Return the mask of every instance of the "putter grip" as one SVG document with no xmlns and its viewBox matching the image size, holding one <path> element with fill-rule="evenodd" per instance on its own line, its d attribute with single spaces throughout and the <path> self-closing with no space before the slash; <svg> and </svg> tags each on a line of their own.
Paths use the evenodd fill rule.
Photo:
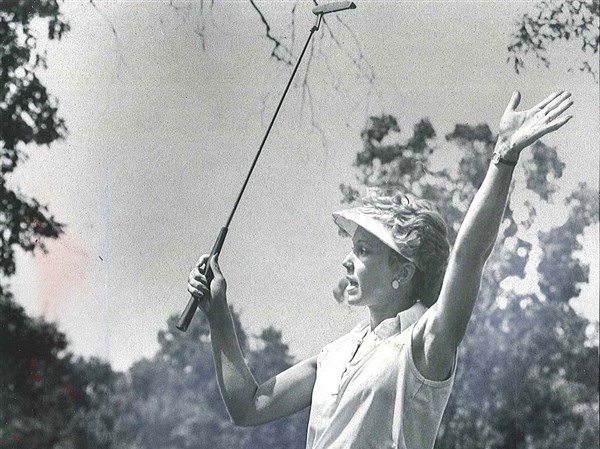
<svg viewBox="0 0 600 449">
<path fill-rule="evenodd" d="M 214 275 L 209 264 L 210 259 L 214 256 L 219 254 L 222 248 L 228 229 L 227 227 L 222 227 L 207 261 L 202 270 L 202 274 L 206 275 L 208 287 L 214 278 Z M 176 327 L 181 331 L 186 332 L 191 321 L 198 306 L 199 300 L 193 296 L 191 294 L 185 309 L 180 316 Z"/>
</svg>

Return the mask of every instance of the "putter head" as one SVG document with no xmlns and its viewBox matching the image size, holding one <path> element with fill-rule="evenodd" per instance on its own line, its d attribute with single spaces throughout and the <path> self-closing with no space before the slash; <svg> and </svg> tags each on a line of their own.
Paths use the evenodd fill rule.
<svg viewBox="0 0 600 449">
<path fill-rule="evenodd" d="M 313 8 L 312 12 L 316 15 L 323 15 L 328 13 L 337 12 L 344 10 L 351 9 L 355 9 L 356 7 L 355 3 L 350 1 L 345 1 L 341 2 L 334 2 L 323 5 L 318 6 Z"/>
</svg>

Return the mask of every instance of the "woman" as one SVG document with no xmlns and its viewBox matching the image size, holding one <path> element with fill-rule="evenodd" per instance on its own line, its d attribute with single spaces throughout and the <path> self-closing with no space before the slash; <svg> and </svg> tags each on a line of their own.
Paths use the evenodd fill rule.
<svg viewBox="0 0 600 449">
<path fill-rule="evenodd" d="M 400 195 L 390 196 L 370 195 L 362 207 L 334 213 L 334 221 L 353 238 L 353 249 L 342 263 L 347 272 L 345 294 L 349 304 L 367 306 L 371 319 L 322 349 L 320 354 L 299 363 L 258 386 L 243 358 L 226 301 L 226 283 L 216 259 L 209 261 L 203 255 L 197 266 L 210 262 L 215 278 L 209 285 L 196 267 L 189 273 L 188 292 L 200 299 L 200 306 L 208 317 L 217 377 L 223 399 L 233 421 L 242 426 L 258 425 L 286 416 L 311 406 L 306 448 L 341 449 L 388 448 L 431 449 L 454 381 L 457 348 L 463 337 L 476 300 L 485 263 L 493 248 L 506 204 L 513 171 L 522 150 L 542 136 L 563 126 L 571 117 L 562 114 L 573 104 L 567 91 L 554 93 L 528 111 L 516 112 L 521 96 L 515 91 L 501 119 L 498 139 L 487 174 L 464 219 L 450 257 L 444 222 L 428 203 Z"/>
</svg>

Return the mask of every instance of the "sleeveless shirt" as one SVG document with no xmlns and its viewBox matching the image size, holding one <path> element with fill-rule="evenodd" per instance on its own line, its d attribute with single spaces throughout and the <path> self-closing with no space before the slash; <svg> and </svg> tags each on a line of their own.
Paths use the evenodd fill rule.
<svg viewBox="0 0 600 449">
<path fill-rule="evenodd" d="M 411 340 L 414 324 L 420 319 L 426 319 L 427 309 L 419 303 L 415 305 L 393 317 L 383 321 L 371 332 L 368 321 L 360 324 L 349 333 L 324 347 L 317 358 L 317 373 L 313 392 L 307 436 L 306 449 L 432 449 L 453 384 L 456 368 L 456 359 L 449 378 L 443 381 L 428 380 L 420 373 L 414 363 Z"/>
</svg>

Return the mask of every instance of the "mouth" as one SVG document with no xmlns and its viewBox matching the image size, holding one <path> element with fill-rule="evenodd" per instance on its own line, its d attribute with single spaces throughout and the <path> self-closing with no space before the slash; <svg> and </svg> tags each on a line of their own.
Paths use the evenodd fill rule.
<svg viewBox="0 0 600 449">
<path fill-rule="evenodd" d="M 347 293 L 350 294 L 356 293 L 358 290 L 358 281 L 350 276 L 346 276 L 346 279 L 348 283 L 346 290 Z"/>
</svg>

